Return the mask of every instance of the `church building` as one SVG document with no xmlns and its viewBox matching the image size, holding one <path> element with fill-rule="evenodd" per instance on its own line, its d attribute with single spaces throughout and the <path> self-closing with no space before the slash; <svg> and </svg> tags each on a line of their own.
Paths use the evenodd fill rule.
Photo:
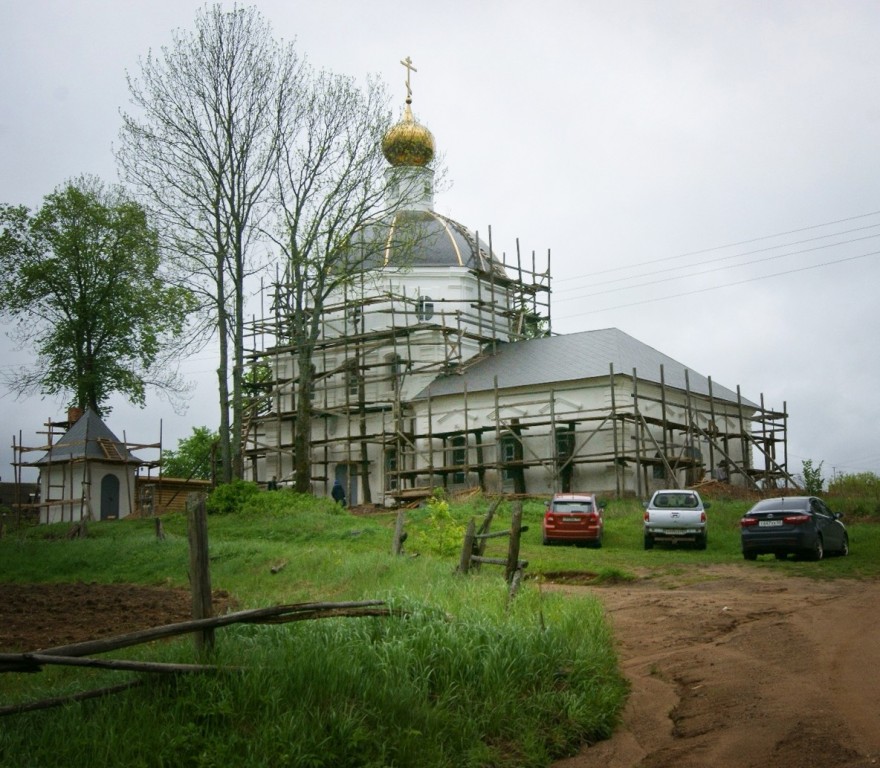
<svg viewBox="0 0 880 768">
<path fill-rule="evenodd" d="M 385 182 L 395 210 L 362 234 L 372 249 L 369 263 L 322 314 L 323 329 L 312 359 L 310 478 L 314 493 L 326 496 L 337 478 L 346 489 L 349 504 L 395 505 L 425 498 L 439 485 L 452 493 L 478 488 L 489 494 L 546 495 L 563 490 L 644 497 L 658 487 L 682 487 L 713 478 L 748 487 L 791 479 L 786 469 L 786 414 L 767 409 L 656 350 L 616 328 L 552 335 L 550 264 L 537 266 L 535 256 L 498 257 L 489 231 L 487 238 L 434 210 L 434 137 L 413 115 L 408 71 L 407 96 L 402 119 L 387 132 L 381 147 L 389 165 Z M 249 421 L 245 445 L 249 478 L 263 483 L 292 476 L 295 414 L 296 349 L 279 345 L 258 351 L 254 359 L 265 362 L 272 375 L 262 410 Z"/>
</svg>

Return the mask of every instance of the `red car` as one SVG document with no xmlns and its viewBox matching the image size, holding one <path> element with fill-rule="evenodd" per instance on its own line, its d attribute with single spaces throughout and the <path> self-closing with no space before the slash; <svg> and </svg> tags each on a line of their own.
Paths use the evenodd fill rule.
<svg viewBox="0 0 880 768">
<path fill-rule="evenodd" d="M 560 543 L 573 543 L 579 546 L 601 547 L 604 530 L 604 521 L 603 512 L 606 502 L 599 502 L 594 494 L 586 493 L 560 493 L 554 495 L 547 503 L 542 525 L 542 541 L 544 545 Z"/>
</svg>

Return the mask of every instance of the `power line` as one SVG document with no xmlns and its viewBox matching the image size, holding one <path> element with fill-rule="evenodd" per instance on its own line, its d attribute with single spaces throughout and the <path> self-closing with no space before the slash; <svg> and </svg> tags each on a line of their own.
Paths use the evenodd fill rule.
<svg viewBox="0 0 880 768">
<path fill-rule="evenodd" d="M 604 312 L 674 299 L 678 300 L 683 296 L 693 295 L 749 283 L 806 271 L 874 256 L 880 255 L 880 251 L 873 251 L 867 253 L 836 260 L 766 275 L 758 276 L 734 282 L 702 288 L 644 300 L 567 315 L 563 315 L 560 319 L 565 319 L 584 316 Z"/>
<path fill-rule="evenodd" d="M 700 262 L 697 264 L 711 264 L 765 252 L 821 240 L 836 236 L 838 236 L 880 227 L 880 223 L 865 226 L 805 239 L 776 245 L 721 257 Z M 612 284 L 654 275 L 663 274 L 692 266 L 693 265 L 686 265 L 682 266 L 670 267 L 664 269 L 597 282 L 592 282 L 590 286 L 599 286 Z M 573 287 L 560 289 L 557 294 L 583 290 L 582 287 L 575 286 Z M 566 282 L 575 281 L 585 279 L 588 275 L 570 277 Z M 866 238 L 855 238 L 838 244 L 843 244 Z M 797 251 L 787 255 L 794 255 L 806 252 L 806 251 Z M 742 263 L 742 266 L 758 262 L 756 261 Z M 627 267 L 621 267 L 617 269 L 624 269 Z M 656 261 L 662 261 L 667 259 L 661 259 Z M 879 235 L 872 235 L 871 237 L 875 237 Z M 648 263 L 657 263 L 655 262 L 645 262 Z"/>
<path fill-rule="evenodd" d="M 873 212 L 857 215 L 833 221 L 755 238 L 714 247 L 646 261 L 607 269 L 585 274 L 583 277 L 589 277 L 637 267 L 649 265 L 696 255 L 700 255 L 743 245 L 748 245 L 765 240 L 796 234 L 838 224 L 861 219 L 873 216 L 880 215 L 880 211 Z"/>
<path fill-rule="evenodd" d="M 623 286 L 602 291 L 591 291 L 590 295 L 595 296 L 657 285 L 673 281 L 710 274 L 717 272 L 758 264 L 791 256 L 800 255 L 830 248 L 880 237 L 879 233 L 858 238 L 854 238 L 836 243 L 829 243 L 812 248 L 803 249 L 745 262 L 665 278 L 648 282 Z M 556 303 L 583 299 L 582 294 L 574 297 L 557 299 Z"/>
</svg>

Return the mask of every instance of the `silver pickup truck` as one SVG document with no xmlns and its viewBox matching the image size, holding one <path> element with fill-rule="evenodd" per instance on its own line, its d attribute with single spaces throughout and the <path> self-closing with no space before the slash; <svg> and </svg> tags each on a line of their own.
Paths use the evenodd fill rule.
<svg viewBox="0 0 880 768">
<path fill-rule="evenodd" d="M 644 546 L 646 550 L 653 548 L 655 541 L 666 541 L 677 542 L 684 541 L 693 542 L 697 549 L 705 549 L 707 544 L 707 522 L 706 509 L 711 505 L 703 502 L 698 493 L 690 490 L 657 490 L 649 501 L 644 503 Z"/>
</svg>

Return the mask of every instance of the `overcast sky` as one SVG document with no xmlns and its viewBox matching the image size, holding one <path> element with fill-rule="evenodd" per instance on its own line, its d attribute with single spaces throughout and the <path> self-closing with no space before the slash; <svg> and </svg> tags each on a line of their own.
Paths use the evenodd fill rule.
<svg viewBox="0 0 880 768">
<path fill-rule="evenodd" d="M 413 57 L 413 112 L 433 132 L 453 186 L 437 196 L 437 210 L 484 234 L 491 225 L 496 251 L 537 253 L 539 265 L 551 251 L 554 332 L 616 327 L 756 402 L 789 412 L 789 470 L 799 474 L 803 459 L 824 462 L 823 473 L 880 471 L 880 358 L 877 339 L 880 323 L 880 3 L 873 1 L 688 0 L 405 3 L 376 0 L 273 0 L 256 4 L 279 38 L 292 39 L 313 64 L 362 79 L 376 73 L 388 83 L 398 112 L 405 96 L 403 57 Z M 139 59 L 169 42 L 172 28 L 191 28 L 200 3 L 183 0 L 0 0 L 0 202 L 38 207 L 45 194 L 83 172 L 117 181 L 113 150 L 128 97 L 125 72 L 138 73 Z M 188 411 L 182 417 L 152 394 L 144 411 L 117 401 L 107 425 L 130 442 L 159 442 L 171 448 L 195 426 L 217 425 L 215 359 L 208 349 L 182 369 L 197 386 Z M 12 481 L 12 439 L 38 446 L 44 420 L 64 418 L 63 402 L 36 397 L 21 401 L 0 390 L 0 477 Z M 21 358 L 4 337 L 0 366 Z"/>
</svg>

